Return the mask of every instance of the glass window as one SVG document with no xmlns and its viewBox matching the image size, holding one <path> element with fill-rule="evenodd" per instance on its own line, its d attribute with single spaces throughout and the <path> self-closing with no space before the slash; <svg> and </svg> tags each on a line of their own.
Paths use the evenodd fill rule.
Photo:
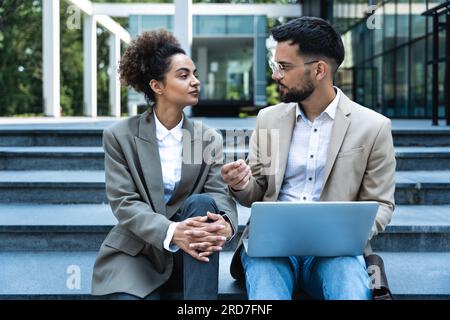
<svg viewBox="0 0 450 320">
<path fill-rule="evenodd" d="M 428 26 L 428 33 L 431 33 L 433 29 L 433 19 L 431 16 L 427 18 Z M 437 5 L 436 1 L 431 0 L 427 0 L 427 10 L 432 8 L 436 6 Z"/>
<path fill-rule="evenodd" d="M 253 35 L 253 16 L 228 16 L 227 19 L 227 33 L 230 34 L 236 34 L 243 35 L 241 34 L 249 35 Z"/>
<path fill-rule="evenodd" d="M 198 30 L 198 35 L 216 35 L 220 34 L 222 35 L 226 34 L 226 16 L 199 16 L 198 20 L 198 27 L 194 26 L 194 29 Z"/>
<path fill-rule="evenodd" d="M 199 78 L 202 84 L 200 100 L 207 101 L 228 101 L 232 100 L 243 101 L 249 101 L 253 99 L 253 57 L 254 55 L 252 38 L 231 38 L 224 37 L 220 38 L 194 38 L 192 49 L 192 56 L 199 72 Z M 232 47 L 234 50 L 227 50 Z"/>
<path fill-rule="evenodd" d="M 395 75 L 394 76 L 395 68 L 395 64 L 394 62 L 395 58 L 394 53 L 389 53 L 384 56 L 383 73 L 383 94 L 384 92 L 383 101 L 383 109 L 386 116 L 390 117 L 394 115 L 395 109 L 395 89 L 394 85 L 395 85 L 394 81 Z"/>
<path fill-rule="evenodd" d="M 387 50 L 394 47 L 395 45 L 395 3 L 387 3 L 386 5 L 385 3 L 384 18 L 384 30 L 385 44 L 385 48 L 383 49 Z"/>
<path fill-rule="evenodd" d="M 368 61 L 365 66 L 364 69 L 364 100 L 363 105 L 367 107 L 372 108 L 374 107 L 373 99 L 374 93 L 373 84 L 374 70 L 372 66 L 372 61 Z"/>
<path fill-rule="evenodd" d="M 364 66 L 360 65 L 356 65 L 354 69 L 355 75 L 355 84 L 354 82 L 355 88 L 355 101 L 360 104 L 364 105 L 365 98 L 364 77 Z"/>
<path fill-rule="evenodd" d="M 382 106 L 383 100 L 382 102 L 383 70 L 383 56 L 374 59 L 373 66 L 373 74 L 374 88 L 373 109 L 378 112 L 383 112 Z"/>
<path fill-rule="evenodd" d="M 440 62 L 438 68 L 439 72 L 438 70 L 439 75 L 438 80 L 439 103 L 438 114 L 439 117 L 445 117 L 445 86 L 444 88 L 445 80 L 445 62 Z"/>
<path fill-rule="evenodd" d="M 442 30 L 439 33 L 439 58 L 445 59 L 444 58 L 446 57 L 446 51 L 445 53 L 446 48 L 446 44 L 445 40 L 446 38 L 446 34 L 445 30 L 440 29 Z M 448 54 L 450 54 L 449 52 Z"/>
<path fill-rule="evenodd" d="M 439 52 L 438 55 L 440 59 L 445 58 L 445 47 L 446 43 L 445 42 L 445 30 L 440 29 L 442 30 L 439 33 L 438 39 L 439 45 L 438 43 L 439 48 Z M 431 34 L 427 37 L 428 41 L 428 58 L 430 62 L 433 60 L 433 34 Z"/>
<path fill-rule="evenodd" d="M 354 56 L 353 59 L 355 64 L 357 64 L 361 63 L 364 59 L 364 45 L 367 37 L 366 32 L 367 31 L 366 26 L 364 23 L 359 23 L 354 30 L 353 35 L 352 47 L 354 48 L 353 52 Z"/>
<path fill-rule="evenodd" d="M 172 25 L 173 17 L 171 16 L 156 16 L 153 15 L 149 16 L 140 16 L 142 23 L 140 32 L 141 31 L 146 31 L 153 30 L 161 28 L 172 30 L 173 26 Z"/>
<path fill-rule="evenodd" d="M 356 101 L 356 99 L 353 95 L 353 80 L 354 68 L 339 68 L 336 74 L 336 83 L 341 90 L 351 99 Z"/>
<path fill-rule="evenodd" d="M 342 12 L 341 5 L 338 0 L 334 1 L 333 2 L 333 8 L 332 17 L 333 25 L 337 27 L 341 33 L 344 31 L 343 29 Z"/>
<path fill-rule="evenodd" d="M 411 3 L 411 10 L 412 26 L 411 24 L 412 39 L 425 35 L 426 29 L 426 24 L 427 18 L 428 17 L 420 15 L 425 11 L 426 11 L 426 0 L 412 0 Z"/>
<path fill-rule="evenodd" d="M 426 82 L 427 88 L 427 104 L 425 112 L 426 117 L 431 117 L 432 113 L 432 87 L 433 89 L 432 82 L 433 77 L 432 72 L 432 66 L 433 65 L 429 64 L 427 66 L 427 84 Z"/>
<path fill-rule="evenodd" d="M 410 14 L 409 16 L 410 9 L 409 0 L 397 0 L 397 17 L 396 21 L 397 25 L 397 41 L 396 45 L 400 45 L 409 41 L 409 22 Z"/>
<path fill-rule="evenodd" d="M 356 12 L 356 1 L 354 0 L 349 0 L 349 14 L 351 21 L 354 21 L 357 15 Z"/>
<path fill-rule="evenodd" d="M 374 36 L 373 30 L 367 29 L 365 24 L 363 23 L 361 23 L 365 31 L 364 44 L 364 59 L 366 60 L 372 57 L 373 47 L 373 34 Z"/>
<path fill-rule="evenodd" d="M 129 17 L 129 25 L 128 30 L 133 38 L 134 37 L 138 34 L 139 25 L 138 27 L 138 16 L 134 16 L 134 15 Z"/>
<path fill-rule="evenodd" d="M 445 94 L 444 87 L 445 67 L 445 63 L 441 62 L 438 66 L 438 117 L 444 117 L 445 112 L 444 99 Z M 428 70 L 427 93 L 427 103 L 426 116 L 431 118 L 432 112 L 432 101 L 433 97 L 432 92 L 433 87 L 432 82 L 433 77 L 432 70 L 432 66 L 431 64 L 427 66 Z"/>
<path fill-rule="evenodd" d="M 433 58 L 433 37 L 434 36 L 430 35 L 426 37 L 428 42 L 427 51 L 428 61 L 426 62 L 431 62 Z"/>
<path fill-rule="evenodd" d="M 347 2 L 344 2 L 342 5 L 343 22 L 344 30 L 347 30 L 349 27 L 349 21 L 350 17 L 349 6 Z"/>
<path fill-rule="evenodd" d="M 375 18 L 381 27 L 381 28 L 373 30 L 374 38 L 374 53 L 375 55 L 379 54 L 384 51 L 383 50 L 383 38 L 384 20 L 383 22 L 384 17 L 383 14 L 384 10 L 384 6 L 377 8 L 375 12 Z"/>
<path fill-rule="evenodd" d="M 395 116 L 406 117 L 408 114 L 408 77 L 409 73 L 408 62 L 408 53 L 409 51 L 407 45 L 396 50 L 396 63 L 395 67 L 396 77 L 395 81 L 396 91 Z"/>
<path fill-rule="evenodd" d="M 425 52 L 425 39 L 417 42 L 412 45 L 411 52 L 411 111 L 412 115 L 417 116 L 425 116 L 426 99 L 426 88 L 425 84 L 426 64 L 424 52 Z"/>
</svg>

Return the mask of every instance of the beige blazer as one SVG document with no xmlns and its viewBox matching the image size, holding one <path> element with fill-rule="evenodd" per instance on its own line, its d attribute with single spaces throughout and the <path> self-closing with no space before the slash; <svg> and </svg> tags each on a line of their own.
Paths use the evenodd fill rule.
<svg viewBox="0 0 450 320">
<path fill-rule="evenodd" d="M 391 130 L 390 120 L 383 116 L 352 101 L 348 97 L 341 93 L 332 130 L 326 165 L 322 192 L 319 201 L 377 201 L 380 205 L 369 239 L 378 233 L 383 231 L 391 219 L 394 208 L 395 174 L 396 163 Z M 286 104 L 282 103 L 260 111 L 257 118 L 256 129 L 250 140 L 250 147 L 248 161 L 251 167 L 253 175 L 248 186 L 242 191 L 229 190 L 237 200 L 244 206 L 249 206 L 256 201 L 276 201 L 283 181 L 295 119 L 296 103 Z M 240 252 L 242 245 L 242 238 L 248 237 L 249 228 L 247 224 L 233 258 L 230 270 L 235 279 L 244 275 L 240 259 Z M 369 242 L 365 252 L 370 251 Z M 270 157 L 265 157 L 264 154 L 270 154 Z M 265 151 L 272 150 L 272 154 Z"/>
<path fill-rule="evenodd" d="M 104 130 L 103 137 L 103 147 L 105 151 L 106 194 L 118 224 L 111 230 L 101 246 L 94 266 L 92 282 L 92 294 L 99 295 L 122 292 L 144 297 L 155 290 L 169 279 L 173 266 L 173 255 L 162 247 L 172 217 L 179 211 L 187 197 L 193 194 L 206 193 L 213 197 L 219 209 L 223 211 L 231 222 L 234 231 L 238 228 L 236 205 L 228 193 L 227 188 L 220 175 L 221 163 L 213 161 L 218 158 L 201 155 L 215 154 L 212 150 L 222 151 L 222 136 L 215 131 L 184 116 L 183 129 L 183 159 L 181 179 L 168 203 L 164 201 L 162 173 L 156 136 L 156 127 L 151 107 L 147 112 L 119 122 Z"/>
</svg>

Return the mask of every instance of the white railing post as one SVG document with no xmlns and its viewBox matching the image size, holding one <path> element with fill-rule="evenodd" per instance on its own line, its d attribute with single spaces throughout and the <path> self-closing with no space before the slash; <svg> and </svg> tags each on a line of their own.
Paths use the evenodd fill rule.
<svg viewBox="0 0 450 320">
<path fill-rule="evenodd" d="M 83 109 L 83 115 L 91 117 L 97 117 L 97 44 L 96 23 L 95 16 L 85 15 L 84 16 L 83 45 L 84 58 L 83 89 L 83 98 L 84 102 Z"/>
<path fill-rule="evenodd" d="M 181 46 L 189 57 L 191 55 L 192 35 L 192 0 L 175 0 L 175 13 L 173 21 L 174 21 L 174 34 L 180 42 Z"/>
<path fill-rule="evenodd" d="M 191 56 L 192 36 L 192 0 L 174 0 L 175 7 L 174 22 L 174 33 L 175 37 L 180 41 L 181 46 L 188 56 Z M 187 116 L 191 116 L 192 112 L 191 107 L 186 107 L 184 110 Z"/>
<path fill-rule="evenodd" d="M 59 117 L 61 114 L 60 99 L 60 22 L 59 20 L 60 16 L 59 12 L 60 8 L 60 4 L 59 0 L 43 0 L 43 13 L 42 17 L 43 25 L 43 91 L 44 115 L 46 116 Z"/>
<path fill-rule="evenodd" d="M 121 117 L 121 93 L 120 82 L 118 72 L 118 64 L 120 57 L 120 52 L 121 40 L 117 34 L 111 34 L 109 38 L 109 63 L 110 61 L 109 70 L 109 105 L 110 109 L 109 111 L 110 115 L 117 117 Z"/>
</svg>

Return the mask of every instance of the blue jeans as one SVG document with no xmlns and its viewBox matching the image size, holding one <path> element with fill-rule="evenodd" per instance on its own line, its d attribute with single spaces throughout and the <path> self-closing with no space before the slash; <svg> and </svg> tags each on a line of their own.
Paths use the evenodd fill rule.
<svg viewBox="0 0 450 320">
<path fill-rule="evenodd" d="M 337 257 L 315 257 L 311 256 L 278 258 L 253 258 L 248 256 L 243 248 L 241 255 L 241 259 L 245 272 L 247 293 L 250 300 L 291 300 L 294 293 L 302 290 L 315 299 L 336 300 L 371 300 L 371 291 L 369 287 L 370 279 L 366 271 L 366 266 L 363 256 L 353 257 L 349 256 Z"/>
</svg>

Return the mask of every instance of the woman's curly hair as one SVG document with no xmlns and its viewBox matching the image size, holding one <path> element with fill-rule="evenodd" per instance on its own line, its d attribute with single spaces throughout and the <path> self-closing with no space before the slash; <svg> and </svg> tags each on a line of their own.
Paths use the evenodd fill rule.
<svg viewBox="0 0 450 320">
<path fill-rule="evenodd" d="M 149 84 L 152 79 L 159 81 L 164 81 L 164 76 L 170 67 L 171 57 L 176 54 L 185 54 L 178 41 L 168 30 L 161 29 L 154 31 L 145 32 L 133 40 L 122 57 L 119 66 L 119 71 L 120 79 L 122 84 L 131 87 L 137 91 L 143 93 L 148 103 L 152 106 L 155 102 L 155 95 Z"/>
</svg>

